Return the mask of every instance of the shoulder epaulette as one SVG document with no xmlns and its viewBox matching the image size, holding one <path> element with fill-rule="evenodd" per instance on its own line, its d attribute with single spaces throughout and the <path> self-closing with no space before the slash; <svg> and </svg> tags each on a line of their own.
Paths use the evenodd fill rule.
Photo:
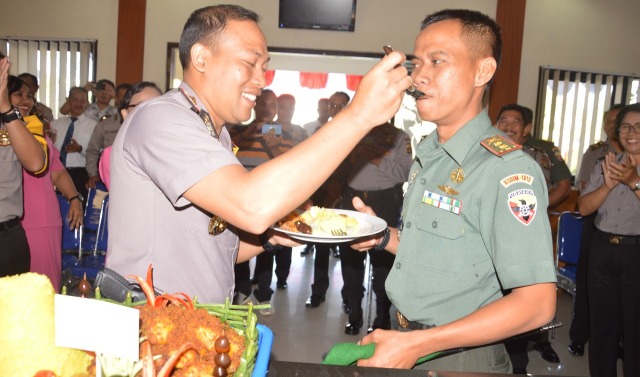
<svg viewBox="0 0 640 377">
<path fill-rule="evenodd" d="M 596 150 L 602 147 L 605 143 L 602 141 L 600 141 L 596 143 L 589 146 L 589 149 L 592 150 Z"/>
<path fill-rule="evenodd" d="M 511 141 L 499 135 L 495 135 L 487 138 L 481 141 L 481 145 L 494 155 L 498 156 L 502 156 L 506 154 L 517 150 L 522 149 L 522 146 Z"/>
</svg>

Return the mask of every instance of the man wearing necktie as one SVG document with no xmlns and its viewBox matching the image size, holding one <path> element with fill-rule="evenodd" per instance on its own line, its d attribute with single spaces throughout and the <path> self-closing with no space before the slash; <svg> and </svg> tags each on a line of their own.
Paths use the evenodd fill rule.
<svg viewBox="0 0 640 377">
<path fill-rule="evenodd" d="M 79 194 L 86 198 L 87 190 L 85 185 L 88 180 L 88 174 L 85 167 L 86 161 L 86 149 L 97 122 L 85 116 L 84 113 L 88 105 L 88 94 L 85 89 L 78 87 L 74 87 L 69 90 L 68 102 L 70 106 L 69 116 L 64 116 L 57 119 L 50 124 L 55 137 L 54 139 L 55 147 L 59 149 L 61 161 L 69 173 Z"/>
</svg>

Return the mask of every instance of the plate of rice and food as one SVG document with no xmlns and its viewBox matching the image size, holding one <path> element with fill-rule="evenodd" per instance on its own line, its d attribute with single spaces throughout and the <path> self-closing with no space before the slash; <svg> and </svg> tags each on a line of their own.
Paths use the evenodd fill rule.
<svg viewBox="0 0 640 377">
<path fill-rule="evenodd" d="M 305 211 L 294 211 L 274 225 L 274 229 L 301 241 L 321 243 L 331 243 L 346 242 L 378 233 L 383 231 L 387 226 L 386 222 L 380 218 L 356 211 L 337 209 L 330 209 L 314 206 Z"/>
</svg>

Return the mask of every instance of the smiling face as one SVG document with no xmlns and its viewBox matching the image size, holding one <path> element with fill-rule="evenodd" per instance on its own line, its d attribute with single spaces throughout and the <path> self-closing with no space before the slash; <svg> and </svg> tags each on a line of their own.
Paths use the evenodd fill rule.
<svg viewBox="0 0 640 377">
<path fill-rule="evenodd" d="M 522 145 L 526 139 L 526 135 L 530 133 L 531 124 L 525 125 L 523 118 L 520 112 L 515 110 L 505 110 L 500 115 L 496 127 L 506 134 L 513 142 Z"/>
<path fill-rule="evenodd" d="M 185 72 L 185 80 L 196 92 L 207 108 L 216 126 L 220 126 L 225 123 L 237 124 L 249 120 L 257 97 L 266 83 L 265 73 L 268 67 L 269 56 L 264 35 L 256 23 L 252 21 L 242 21 L 230 20 L 218 38 L 213 42 L 215 46 L 208 46 L 198 43 L 191 48 L 191 65 Z"/>
<path fill-rule="evenodd" d="M 26 84 L 23 84 L 19 90 L 12 93 L 10 99 L 11 103 L 14 107 L 18 108 L 22 116 L 25 117 L 29 115 L 34 105 L 34 100 L 31 93 Z"/>
<path fill-rule="evenodd" d="M 627 124 L 631 125 L 635 125 L 635 132 L 630 130 L 625 133 L 619 132 L 619 139 L 625 151 L 639 159 L 640 155 L 640 112 L 628 112 L 624 117 L 621 123 L 623 125 Z"/>
<path fill-rule="evenodd" d="M 426 95 L 417 99 L 417 108 L 421 119 L 434 122 L 439 127 L 438 134 L 442 137 L 440 128 L 447 127 L 455 131 L 479 113 L 482 108 L 482 97 L 486 83 L 491 79 L 495 70 L 495 60 L 490 57 L 472 56 L 469 48 L 462 37 L 462 26 L 460 22 L 455 20 L 445 20 L 429 25 L 421 31 L 416 40 L 413 54 L 415 67 L 411 75 L 414 83 Z"/>
</svg>

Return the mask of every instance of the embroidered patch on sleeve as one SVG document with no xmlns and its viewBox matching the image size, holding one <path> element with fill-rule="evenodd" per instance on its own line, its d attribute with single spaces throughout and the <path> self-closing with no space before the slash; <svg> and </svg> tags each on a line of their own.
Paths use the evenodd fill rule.
<svg viewBox="0 0 640 377">
<path fill-rule="evenodd" d="M 529 185 L 533 183 L 534 178 L 531 176 L 527 174 L 514 174 L 501 179 L 500 182 L 503 187 L 507 188 L 513 184 L 518 183 L 525 183 Z"/>
<path fill-rule="evenodd" d="M 450 198 L 442 195 L 425 190 L 422 200 L 423 203 L 454 213 L 459 215 L 461 210 L 461 201 L 457 199 Z"/>
<path fill-rule="evenodd" d="M 495 135 L 487 138 L 481 141 L 481 145 L 487 149 L 488 151 L 497 156 L 501 156 L 511 152 L 523 148 L 518 144 L 514 143 L 511 141 L 499 135 Z"/>
<path fill-rule="evenodd" d="M 510 192 L 508 195 L 508 205 L 511 212 L 515 217 L 519 221 L 523 224 L 528 226 L 534 218 L 537 211 L 536 207 L 537 203 L 537 199 L 533 190 L 529 189 L 522 189 Z"/>
<path fill-rule="evenodd" d="M 555 146 L 552 149 L 552 151 L 557 159 L 560 161 L 564 161 L 562 155 L 562 154 L 559 148 Z"/>
</svg>

